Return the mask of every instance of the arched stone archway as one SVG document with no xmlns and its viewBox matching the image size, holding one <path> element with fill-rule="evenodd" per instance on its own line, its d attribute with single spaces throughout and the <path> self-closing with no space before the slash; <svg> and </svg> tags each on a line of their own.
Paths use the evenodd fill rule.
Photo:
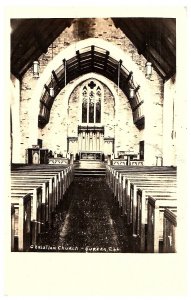
<svg viewBox="0 0 191 300">
<path fill-rule="evenodd" d="M 146 82 L 144 74 L 141 73 L 136 63 L 131 60 L 130 57 L 119 48 L 112 43 L 101 39 L 95 38 L 90 38 L 85 40 L 77 42 L 71 45 L 65 49 L 61 51 L 58 55 L 56 55 L 52 61 L 48 63 L 46 67 L 38 80 L 32 99 L 31 104 L 32 111 L 31 112 L 31 121 L 30 123 L 34 133 L 35 134 L 34 130 L 33 125 L 38 119 L 37 101 L 41 98 L 44 86 L 47 82 L 50 82 L 51 74 L 52 70 L 59 68 L 63 63 L 63 59 L 69 60 L 76 55 L 76 51 L 79 51 L 85 47 L 90 47 L 93 45 L 99 47 L 108 52 L 109 51 L 111 57 L 117 61 L 122 61 L 124 68 L 130 72 L 133 70 L 133 81 L 134 87 L 141 85 L 141 96 L 139 102 L 144 98 L 144 94 L 148 96 L 149 90 L 149 84 Z M 139 112 L 140 108 L 138 106 L 137 111 Z M 138 78 L 138 82 L 137 84 L 136 78 Z M 140 112 L 137 116 L 140 117 Z"/>
</svg>

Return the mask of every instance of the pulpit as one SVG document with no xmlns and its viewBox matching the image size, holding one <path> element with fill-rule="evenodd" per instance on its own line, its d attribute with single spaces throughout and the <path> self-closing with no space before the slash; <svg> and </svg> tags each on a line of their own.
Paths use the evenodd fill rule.
<svg viewBox="0 0 191 300">
<path fill-rule="evenodd" d="M 38 147 L 37 145 L 36 147 L 28 148 L 26 151 L 26 163 L 29 164 L 47 164 L 48 162 L 48 149 Z"/>
</svg>

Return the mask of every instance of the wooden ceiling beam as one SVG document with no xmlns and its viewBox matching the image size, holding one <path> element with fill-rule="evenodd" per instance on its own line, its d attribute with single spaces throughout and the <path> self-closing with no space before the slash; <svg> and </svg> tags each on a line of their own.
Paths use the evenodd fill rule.
<svg viewBox="0 0 191 300">
<path fill-rule="evenodd" d="M 91 66 L 93 72 L 94 70 L 94 54 L 95 46 L 92 45 L 91 48 Z"/>
<path fill-rule="evenodd" d="M 57 75 L 54 70 L 52 70 L 52 74 L 55 80 L 55 81 L 59 88 L 61 88 L 59 80 L 57 76 Z"/>
<path fill-rule="evenodd" d="M 115 21 L 116 26 L 120 27 L 120 28 L 124 33 L 131 41 L 136 47 L 139 54 L 143 54 L 142 53 L 143 44 L 142 43 L 135 34 L 130 20 L 128 20 L 128 25 L 126 24 L 124 20 L 117 18 Z"/>
<path fill-rule="evenodd" d="M 166 75 L 169 71 L 170 73 L 171 67 L 162 56 L 161 58 L 161 56 L 157 51 L 157 50 L 150 45 L 150 46 L 147 47 L 148 55 L 148 60 L 150 56 L 151 57 L 152 57 L 157 64 L 161 66 L 161 68 L 164 72 Z"/>
<path fill-rule="evenodd" d="M 134 72 L 130 71 L 126 80 L 127 83 L 132 79 L 133 73 Z"/>
<path fill-rule="evenodd" d="M 34 60 L 38 58 L 42 53 L 46 53 L 48 47 L 66 27 L 70 25 L 73 19 L 59 19 L 55 18 L 51 19 L 42 19 L 12 19 L 11 21 L 13 30 L 11 36 L 11 67 L 12 71 L 17 77 L 24 73 L 32 64 Z M 146 59 L 145 47 L 145 43 L 147 40 L 147 36 L 150 32 L 151 41 L 150 42 L 155 51 L 155 55 L 158 54 L 157 59 L 153 59 L 153 62 L 160 75 L 162 73 L 158 69 L 158 64 L 165 74 L 165 76 L 176 69 L 176 19 L 166 18 L 113 18 L 115 25 L 120 28 L 136 47 L 139 54 L 143 54 Z M 104 69 L 108 68 L 108 58 L 109 56 L 106 51 Z M 96 53 L 94 48 L 93 55 L 92 66 L 94 66 L 94 60 L 96 63 Z M 80 54 L 80 63 L 83 58 Z M 36 44 L 36 50 L 32 48 Z M 99 56 L 101 61 L 102 52 Z M 90 58 L 92 53 L 90 49 Z M 160 61 L 158 60 L 161 55 Z"/>
<path fill-rule="evenodd" d="M 167 53 L 174 51 L 173 49 L 168 50 L 170 49 L 164 47 L 163 41 L 158 41 L 159 45 L 155 46 L 157 38 L 156 37 L 156 33 L 155 35 L 151 34 L 152 30 L 156 27 L 156 24 L 154 28 L 152 22 L 153 19 L 147 20 L 136 18 L 131 19 L 126 21 L 125 22 L 127 27 L 128 27 L 128 33 L 130 33 L 129 28 L 133 28 L 136 39 L 131 32 L 132 37 L 133 35 L 132 39 L 140 54 L 144 55 L 147 60 L 150 55 L 153 59 L 152 62 L 159 74 L 164 79 L 166 75 L 169 71 L 170 69 L 174 69 L 174 66 L 176 63 L 174 56 Z M 147 44 L 152 45 L 152 54 L 148 52 L 146 48 L 147 39 L 150 37 L 149 43 Z M 158 54 L 158 48 L 162 49 L 161 54 L 161 56 L 159 52 Z M 147 22 L 147 26 L 145 30 L 145 27 L 144 22 Z M 123 32 L 127 35 L 127 29 Z M 169 57 L 168 62 L 167 62 L 166 58 Z M 144 39 L 141 38 L 141 35 L 143 35 Z M 156 55 L 153 55 L 153 51 L 154 53 Z M 165 42 L 165 46 L 167 47 L 166 44 Z M 156 20 L 154 20 L 155 22 L 156 23 Z M 130 36 L 129 37 L 131 40 Z"/>
<path fill-rule="evenodd" d="M 77 49 L 76 54 L 78 62 L 78 68 L 81 69 L 81 61 L 79 49 L 78 51 Z"/>
</svg>

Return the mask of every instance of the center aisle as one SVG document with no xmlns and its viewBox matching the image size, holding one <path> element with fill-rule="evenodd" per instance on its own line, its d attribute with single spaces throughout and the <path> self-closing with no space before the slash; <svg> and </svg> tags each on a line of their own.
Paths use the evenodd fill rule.
<svg viewBox="0 0 191 300">
<path fill-rule="evenodd" d="M 112 193 L 106 184 L 105 177 L 86 177 L 80 176 L 74 178 L 74 181 L 71 185 L 58 211 L 55 216 L 54 228 L 49 231 L 41 240 L 41 245 L 49 245 L 52 251 L 67 252 L 108 252 L 134 252 L 128 240 L 128 233 L 119 214 L 118 209 L 114 201 Z"/>
</svg>

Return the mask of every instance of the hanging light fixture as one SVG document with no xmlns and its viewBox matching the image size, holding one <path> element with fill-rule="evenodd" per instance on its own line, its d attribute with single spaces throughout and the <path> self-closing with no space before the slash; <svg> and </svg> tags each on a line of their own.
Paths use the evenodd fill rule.
<svg viewBox="0 0 191 300">
<path fill-rule="evenodd" d="M 34 61 L 33 64 L 33 77 L 35 78 L 39 78 L 39 62 L 38 61 Z"/>
<path fill-rule="evenodd" d="M 135 94 L 135 89 L 133 88 L 129 88 L 129 98 L 132 99 L 134 98 Z"/>
<path fill-rule="evenodd" d="M 147 61 L 145 65 L 145 70 L 146 74 L 145 72 L 145 77 L 148 79 L 150 79 L 152 75 L 152 63 L 148 61 Z"/>
<path fill-rule="evenodd" d="M 51 92 L 49 92 L 51 97 L 54 97 L 54 88 L 52 87 L 50 87 L 49 91 Z"/>
<path fill-rule="evenodd" d="M 147 41 L 149 42 L 146 42 L 146 53 L 147 61 L 145 65 L 145 77 L 148 79 L 150 79 L 152 75 L 152 64 L 149 60 L 149 55 L 150 39 L 150 31 L 151 25 L 149 22 L 149 31 L 147 37 Z"/>
<path fill-rule="evenodd" d="M 51 86 L 49 90 L 49 93 L 51 97 L 54 97 L 55 93 L 54 94 L 53 80 L 53 76 L 51 72 Z M 53 42 L 52 45 L 51 49 L 52 47 L 52 61 L 53 59 Z"/>
</svg>

